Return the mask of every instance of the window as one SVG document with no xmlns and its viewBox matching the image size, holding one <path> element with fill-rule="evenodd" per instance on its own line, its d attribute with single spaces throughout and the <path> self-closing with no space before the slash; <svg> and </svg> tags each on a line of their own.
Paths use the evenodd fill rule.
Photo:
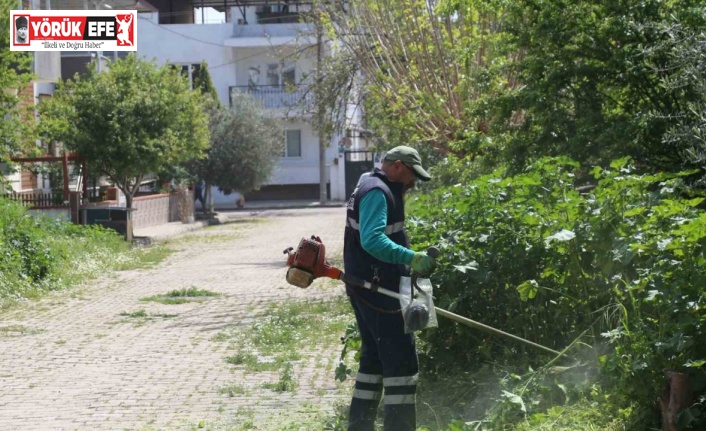
<svg viewBox="0 0 706 431">
<path fill-rule="evenodd" d="M 278 87 L 287 87 L 296 85 L 296 73 L 294 65 L 289 65 L 272 63 L 270 64 L 264 65 L 265 73 L 264 77 L 265 81 L 264 85 Z"/>
<path fill-rule="evenodd" d="M 284 69 L 282 73 L 282 85 L 287 86 L 285 87 L 294 86 L 296 82 L 296 80 L 295 70 L 293 67 L 289 67 L 291 68 Z"/>
<path fill-rule="evenodd" d="M 176 69 L 181 71 L 181 74 L 189 80 L 191 89 L 193 89 L 195 85 L 198 85 L 198 81 L 200 74 L 201 64 L 172 64 L 171 66 Z"/>
<path fill-rule="evenodd" d="M 268 64 L 267 67 L 266 81 L 268 86 L 279 86 L 279 64 Z"/>
<path fill-rule="evenodd" d="M 286 143 L 283 157 L 301 157 L 301 130 L 286 130 Z"/>
</svg>

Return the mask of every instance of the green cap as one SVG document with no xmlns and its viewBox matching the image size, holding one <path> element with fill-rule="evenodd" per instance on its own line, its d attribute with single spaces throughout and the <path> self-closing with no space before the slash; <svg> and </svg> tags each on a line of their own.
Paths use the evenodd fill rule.
<svg viewBox="0 0 706 431">
<path fill-rule="evenodd" d="M 427 171 L 422 167 L 421 158 L 417 150 L 408 146 L 397 146 L 387 152 L 384 160 L 393 161 L 399 160 L 411 167 L 414 171 L 417 177 L 423 181 L 427 181 L 431 180 L 431 177 Z"/>
</svg>

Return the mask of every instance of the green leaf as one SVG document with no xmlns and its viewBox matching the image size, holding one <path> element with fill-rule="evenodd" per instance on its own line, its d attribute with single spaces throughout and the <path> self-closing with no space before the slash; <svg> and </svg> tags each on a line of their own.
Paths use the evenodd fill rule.
<svg viewBox="0 0 706 431">
<path fill-rule="evenodd" d="M 646 208 L 642 207 L 639 207 L 626 211 L 624 214 L 625 217 L 631 217 L 642 214 L 646 211 Z"/>
<path fill-rule="evenodd" d="M 535 298 L 538 290 L 538 283 L 534 280 L 527 280 L 517 287 L 518 292 L 520 293 L 520 297 L 522 301 L 526 301 L 529 299 Z"/>
<path fill-rule="evenodd" d="M 701 408 L 697 405 L 683 410 L 678 414 L 677 419 L 677 424 L 680 429 L 684 429 L 695 423 L 700 422 L 700 418 L 702 414 Z"/>
<path fill-rule="evenodd" d="M 512 404 L 516 406 L 521 412 L 526 413 L 526 409 L 525 404 L 523 400 L 520 396 L 510 392 L 503 390 L 502 398 L 503 397 L 504 398 Z"/>
</svg>

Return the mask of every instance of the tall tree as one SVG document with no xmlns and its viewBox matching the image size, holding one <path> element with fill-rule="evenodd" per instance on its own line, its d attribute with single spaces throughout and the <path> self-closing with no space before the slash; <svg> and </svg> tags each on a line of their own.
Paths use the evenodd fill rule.
<svg viewBox="0 0 706 431">
<path fill-rule="evenodd" d="M 211 146 L 208 152 L 208 157 L 193 164 L 193 171 L 208 184 L 214 184 L 226 195 L 236 192 L 245 193 L 258 188 L 270 178 L 284 150 L 284 132 L 278 121 L 268 116 L 259 103 L 246 94 L 233 94 L 231 109 L 215 108 L 210 112 L 210 128 Z"/>
<path fill-rule="evenodd" d="M 523 58 L 512 66 L 523 85 L 492 104 L 505 109 L 498 118 L 504 126 L 511 125 L 511 138 L 508 142 L 506 155 L 519 169 L 535 158 L 548 155 L 566 155 L 588 164 L 603 163 L 615 158 L 630 155 L 643 166 L 667 170 L 677 170 L 684 167 L 682 142 L 665 139 L 666 132 L 674 127 L 682 113 L 688 112 L 688 107 L 695 94 L 663 84 L 681 73 L 673 58 L 675 43 L 664 29 L 664 23 L 673 19 L 680 23 L 683 31 L 698 33 L 706 26 L 706 10 L 701 1 L 679 0 L 665 2 L 657 0 L 629 0 L 617 2 L 585 0 L 534 0 L 519 2 L 507 2 L 501 23 L 508 37 L 507 53 L 522 52 Z M 523 114 L 514 122 L 518 112 Z"/>
<path fill-rule="evenodd" d="M 33 142 L 30 134 L 32 123 L 23 121 L 21 117 L 22 110 L 19 101 L 18 93 L 29 84 L 31 77 L 31 64 L 32 58 L 31 53 L 25 52 L 10 51 L 10 26 L 4 25 L 10 22 L 10 10 L 17 8 L 17 2 L 12 0 L 0 0 L 0 20 L 3 24 L 0 28 L 0 118 L 4 119 L 0 123 L 0 163 L 8 163 L 11 156 L 27 149 Z M 5 180 L 0 172 L 0 184 Z"/>
<path fill-rule="evenodd" d="M 485 79 L 481 66 L 493 55 L 493 35 L 497 29 L 493 26 L 499 7 L 492 2 L 482 2 L 471 0 L 394 0 L 383 2 L 372 0 L 356 0 L 349 2 L 323 2 L 324 17 L 331 39 L 340 42 L 342 55 L 351 57 L 353 61 L 347 61 L 349 78 L 353 79 L 359 70 L 366 83 L 361 90 L 369 124 L 382 139 L 396 144 L 404 142 L 423 141 L 429 143 L 442 153 L 458 150 L 453 143 L 476 131 L 485 131 L 484 121 L 471 113 L 470 107 L 480 98 L 479 81 Z M 335 95 L 340 85 L 328 92 Z"/>
<path fill-rule="evenodd" d="M 110 178 L 125 194 L 128 208 L 132 207 L 133 197 L 147 173 L 162 171 L 165 167 L 180 165 L 184 161 L 202 156 L 208 145 L 208 117 L 204 110 L 203 98 L 200 92 L 190 90 L 189 84 L 178 72 L 167 66 L 161 66 L 142 60 L 132 55 L 112 63 L 109 70 L 99 74 L 93 66 L 85 76 L 59 85 L 53 97 L 41 106 L 41 128 L 46 137 L 65 143 L 66 147 L 81 154 L 93 169 Z"/>
</svg>

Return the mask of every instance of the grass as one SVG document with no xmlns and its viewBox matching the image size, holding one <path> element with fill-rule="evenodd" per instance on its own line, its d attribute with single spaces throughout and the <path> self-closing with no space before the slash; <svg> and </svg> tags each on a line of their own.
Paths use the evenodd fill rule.
<svg viewBox="0 0 706 431">
<path fill-rule="evenodd" d="M 114 269 L 119 270 L 125 270 L 148 269 L 156 266 L 172 254 L 174 250 L 160 244 L 147 247 L 134 248 L 132 252 L 136 258 L 136 259 L 126 262 L 119 262 Z"/>
<path fill-rule="evenodd" d="M 145 320 L 149 320 L 166 319 L 173 318 L 179 316 L 176 314 L 170 314 L 162 313 L 152 314 L 141 308 L 140 310 L 132 312 L 126 312 L 120 313 L 121 316 L 133 319 Z"/>
<path fill-rule="evenodd" d="M 291 362 L 287 362 L 281 371 L 280 376 L 278 381 L 274 383 L 266 383 L 262 386 L 267 389 L 270 389 L 276 392 L 292 392 L 297 388 L 298 384 L 294 377 L 293 368 Z"/>
<path fill-rule="evenodd" d="M 154 295 L 149 297 L 142 298 L 139 300 L 146 302 L 155 302 L 169 305 L 182 304 L 190 302 L 201 302 L 209 298 L 220 296 L 221 294 L 202 289 L 192 286 L 193 287 L 173 290 L 165 294 Z"/>
<path fill-rule="evenodd" d="M 297 360 L 301 357 L 298 352 L 319 341 L 333 336 L 338 337 L 345 329 L 351 317 L 351 313 L 344 297 L 338 297 L 334 300 L 324 301 L 291 302 L 283 304 L 272 304 L 266 315 L 260 317 L 251 327 L 244 329 L 240 328 L 227 330 L 217 335 L 213 340 L 230 342 L 233 348 L 240 350 L 235 356 L 229 357 L 228 361 L 240 361 L 240 365 L 251 365 L 255 363 L 252 357 L 257 357 L 256 353 L 260 356 L 273 357 L 276 363 L 283 365 L 288 362 Z"/>
<path fill-rule="evenodd" d="M 35 329 L 29 328 L 25 326 L 19 325 L 10 325 L 8 326 L 0 326 L 0 337 L 4 336 L 7 337 L 33 335 L 41 333 L 46 331 L 43 329 Z"/>
<path fill-rule="evenodd" d="M 222 395 L 226 395 L 229 397 L 234 397 L 240 395 L 248 395 L 248 390 L 244 386 L 235 384 L 223 387 L 218 390 L 218 393 Z"/>
</svg>

